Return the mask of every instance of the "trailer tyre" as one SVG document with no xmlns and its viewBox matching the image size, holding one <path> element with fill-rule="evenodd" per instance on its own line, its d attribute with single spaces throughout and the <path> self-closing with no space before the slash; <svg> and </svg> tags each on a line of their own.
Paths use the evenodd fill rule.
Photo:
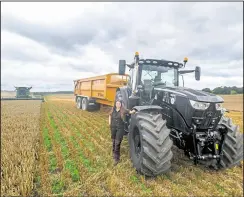
<svg viewBox="0 0 244 197">
<path fill-rule="evenodd" d="M 76 100 L 76 105 L 78 109 L 81 109 L 82 107 L 82 98 L 81 97 L 77 97 Z"/>
<path fill-rule="evenodd" d="M 133 165 L 140 174 L 143 174 L 149 177 L 153 177 L 167 172 L 171 169 L 171 161 L 173 154 L 171 150 L 173 143 L 169 136 L 170 132 L 166 125 L 166 120 L 163 120 L 161 114 L 157 114 L 153 115 L 139 112 L 136 116 L 136 128 L 129 132 L 129 136 L 130 154 Z"/>
<path fill-rule="evenodd" d="M 223 155 L 222 159 L 220 161 L 219 165 L 219 169 L 232 168 L 232 167 L 240 165 L 242 160 L 243 160 L 243 134 L 239 132 L 239 127 L 233 124 L 231 119 L 227 117 L 224 117 L 220 120 L 219 125 L 226 127 L 228 131 L 225 137 L 225 139 L 223 143 L 223 150 L 222 148 Z"/>
<path fill-rule="evenodd" d="M 95 103 L 95 110 L 100 110 L 101 106 L 100 103 Z"/>
<path fill-rule="evenodd" d="M 87 98 L 84 97 L 82 100 L 82 110 L 87 111 L 89 106 L 89 102 Z"/>
</svg>

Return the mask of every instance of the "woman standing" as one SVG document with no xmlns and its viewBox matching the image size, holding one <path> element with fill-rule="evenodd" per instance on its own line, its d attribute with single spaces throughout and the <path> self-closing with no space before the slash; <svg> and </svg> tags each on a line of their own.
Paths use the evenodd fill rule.
<svg viewBox="0 0 244 197">
<path fill-rule="evenodd" d="M 123 139 L 124 133 L 124 126 L 125 116 L 127 113 L 131 114 L 135 113 L 135 109 L 131 111 L 126 109 L 122 106 L 122 102 L 120 100 L 116 100 L 115 105 L 112 109 L 109 115 L 109 123 L 111 130 L 111 135 L 113 146 L 113 157 L 115 161 L 114 165 L 117 165 L 120 160 L 120 146 Z"/>
</svg>

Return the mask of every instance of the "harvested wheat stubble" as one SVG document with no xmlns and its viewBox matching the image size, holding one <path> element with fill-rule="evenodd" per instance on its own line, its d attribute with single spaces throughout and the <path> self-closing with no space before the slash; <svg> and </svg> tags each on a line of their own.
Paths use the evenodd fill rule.
<svg viewBox="0 0 244 197">
<path fill-rule="evenodd" d="M 1 140 L 2 145 L 1 154 L 2 155 L 1 162 L 1 196 L 29 196 L 32 192 L 33 188 L 33 184 L 37 155 L 38 144 L 39 136 L 39 124 L 41 101 L 2 101 L 1 104 Z"/>
<path fill-rule="evenodd" d="M 236 95 L 219 95 L 224 99 L 224 103 L 223 106 L 229 110 L 232 111 L 238 111 L 243 112 L 243 94 L 240 94 Z"/>
<path fill-rule="evenodd" d="M 66 101 L 60 97 L 59 101 L 51 98 L 45 105 L 45 110 L 48 110 L 42 115 L 46 116 L 50 113 L 54 122 L 65 141 L 70 154 L 67 158 L 77 164 L 80 177 L 78 181 L 72 181 L 69 170 L 66 175 L 64 169 L 60 172 L 63 182 L 67 183 L 65 189 L 55 194 L 50 192 L 44 187 L 42 188 L 45 194 L 49 196 L 62 194 L 66 196 L 71 195 L 76 196 L 80 195 L 99 196 L 174 196 L 243 196 L 242 184 L 243 180 L 242 173 L 242 168 L 238 167 L 224 171 L 217 172 L 198 166 L 194 166 L 192 162 L 178 149 L 174 147 L 174 157 L 173 161 L 172 172 L 166 175 L 157 177 L 156 179 L 146 179 L 142 176 L 137 175 L 131 163 L 129 156 L 128 141 L 124 139 L 121 149 L 121 163 L 114 168 L 111 151 L 111 142 L 107 111 L 87 112 L 76 109 L 75 103 Z M 242 113 L 238 112 L 232 112 L 226 115 L 233 118 L 233 122 L 241 126 L 241 130 L 243 133 L 242 124 Z M 47 126 L 51 122 L 46 122 L 43 126 Z M 44 174 L 50 178 L 53 174 Z M 55 137 L 50 134 L 54 143 Z M 61 154 L 62 149 L 58 150 Z M 82 157 L 79 156 L 82 152 Z"/>
</svg>

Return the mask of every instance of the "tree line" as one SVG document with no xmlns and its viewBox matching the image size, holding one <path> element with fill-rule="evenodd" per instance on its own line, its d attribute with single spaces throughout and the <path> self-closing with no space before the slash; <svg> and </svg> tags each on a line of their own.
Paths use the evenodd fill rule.
<svg viewBox="0 0 244 197">
<path fill-rule="evenodd" d="M 237 86 L 229 87 L 224 86 L 222 87 L 217 87 L 212 90 L 209 88 L 205 88 L 201 90 L 203 91 L 215 94 L 221 94 L 225 95 L 236 94 L 243 94 L 243 87 L 235 87 Z"/>
<path fill-rule="evenodd" d="M 33 92 L 33 95 L 43 95 L 41 96 L 56 94 L 72 94 L 75 92 L 71 91 L 57 91 L 55 92 Z"/>
<path fill-rule="evenodd" d="M 234 87 L 229 87 L 223 86 L 225 87 L 217 87 L 212 90 L 209 88 L 205 88 L 201 90 L 203 91 L 215 94 L 221 94 L 225 95 L 234 94 L 243 94 L 243 87 L 239 87 L 233 86 Z M 34 95 L 44 95 L 42 96 L 53 94 L 72 94 L 75 92 L 71 91 L 57 91 L 55 92 L 33 92 Z"/>
</svg>

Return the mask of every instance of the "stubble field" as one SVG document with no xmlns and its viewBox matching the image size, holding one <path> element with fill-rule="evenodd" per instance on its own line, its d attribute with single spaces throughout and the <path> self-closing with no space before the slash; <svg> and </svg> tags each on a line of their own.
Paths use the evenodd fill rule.
<svg viewBox="0 0 244 197">
<path fill-rule="evenodd" d="M 182 152 L 175 147 L 172 171 L 166 175 L 152 179 L 147 180 L 142 176 L 137 175 L 134 169 L 129 158 L 129 147 L 126 139 L 122 142 L 121 153 L 121 162 L 114 168 L 112 158 L 110 132 L 107 121 L 108 117 L 106 112 L 102 111 L 98 112 L 87 112 L 76 109 L 73 97 L 60 95 L 47 97 L 47 103 L 42 103 L 41 114 L 41 124 L 38 130 L 38 115 L 39 111 L 38 104 L 34 115 L 28 115 L 28 109 L 35 107 L 19 107 L 20 105 L 27 106 L 27 101 L 23 101 L 22 105 L 18 100 L 15 104 L 8 102 L 2 102 L 2 166 L 4 179 L 2 181 L 1 188 L 2 194 L 12 194 L 10 188 L 15 188 L 22 184 L 24 188 L 32 188 L 32 192 L 26 189 L 26 193 L 21 193 L 22 190 L 15 190 L 19 195 L 28 194 L 47 196 L 55 195 L 62 196 L 163 196 L 243 196 L 243 175 L 242 177 L 243 166 L 220 172 L 216 172 L 199 166 L 195 166 Z M 232 111 L 226 115 L 232 118 L 234 123 L 238 124 L 243 132 L 243 116 L 242 112 Z M 17 181 L 14 180 L 21 180 L 23 174 L 28 175 L 34 183 Z M 240 105 L 241 104 L 233 101 L 232 106 Z M 29 126 L 23 122 L 28 119 Z M 18 108 L 19 113 L 14 110 L 14 108 Z M 31 161 L 26 161 L 32 157 Z M 26 152 L 26 149 L 31 150 Z"/>
<path fill-rule="evenodd" d="M 1 101 L 1 195 L 12 196 L 24 196 L 29 195 L 32 191 L 33 187 L 33 183 L 35 175 L 36 167 L 38 157 L 37 152 L 39 143 L 38 142 L 41 136 L 39 127 L 40 125 L 40 113 L 41 101 Z"/>
</svg>

